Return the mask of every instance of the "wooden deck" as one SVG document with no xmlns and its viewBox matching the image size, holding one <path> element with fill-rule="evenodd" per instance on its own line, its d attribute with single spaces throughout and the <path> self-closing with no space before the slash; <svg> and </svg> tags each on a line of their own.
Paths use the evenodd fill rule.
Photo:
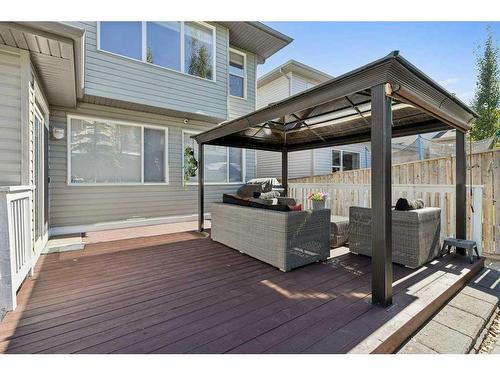
<svg viewBox="0 0 500 375">
<path fill-rule="evenodd" d="M 286 273 L 217 243 L 195 232 L 184 232 L 151 237 L 88 244 L 84 251 L 44 255 L 37 265 L 34 278 L 26 281 L 18 295 L 18 310 L 7 314 L 0 326 L 0 352 L 13 353 L 313 353 L 392 352 L 422 323 L 482 267 L 482 261 L 476 262 L 472 268 L 462 257 L 447 256 L 417 270 L 394 266 L 394 305 L 387 309 L 375 307 L 370 304 L 370 258 L 345 253 L 337 255 L 325 263 L 317 263 Z"/>
</svg>

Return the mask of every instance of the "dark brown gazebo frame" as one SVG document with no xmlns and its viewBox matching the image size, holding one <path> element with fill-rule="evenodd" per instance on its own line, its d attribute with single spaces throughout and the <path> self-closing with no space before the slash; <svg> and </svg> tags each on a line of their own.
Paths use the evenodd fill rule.
<svg viewBox="0 0 500 375">
<path fill-rule="evenodd" d="M 456 238 L 466 238 L 466 167 L 465 134 L 469 129 L 470 122 L 477 116 L 470 108 L 414 66 L 395 51 L 380 59 L 293 96 L 236 119 L 225 122 L 214 128 L 194 136 L 199 148 L 199 230 L 204 231 L 204 145 L 215 145 L 282 152 L 282 183 L 286 190 L 288 183 L 288 152 L 362 142 L 371 141 L 372 193 L 372 207 L 374 220 L 372 226 L 372 303 L 384 306 L 392 304 L 392 253 L 391 208 L 392 193 L 391 182 L 391 138 L 453 128 L 457 130 L 456 137 Z"/>
</svg>

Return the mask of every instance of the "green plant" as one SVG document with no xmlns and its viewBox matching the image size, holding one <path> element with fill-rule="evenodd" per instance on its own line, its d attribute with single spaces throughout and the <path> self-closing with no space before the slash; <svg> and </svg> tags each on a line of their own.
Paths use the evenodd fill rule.
<svg viewBox="0 0 500 375">
<path fill-rule="evenodd" d="M 189 146 L 186 146 L 185 150 L 184 148 L 184 176 L 183 181 L 185 185 L 190 179 L 191 178 L 196 176 L 196 173 L 198 169 L 198 161 L 196 160 L 193 147 Z"/>
<path fill-rule="evenodd" d="M 498 63 L 499 57 L 499 49 L 494 44 L 490 28 L 487 31 L 488 35 L 484 47 L 483 53 L 477 57 L 478 76 L 477 79 L 475 96 L 473 102 L 473 108 L 479 115 L 472 127 L 471 132 L 471 136 L 473 140 L 480 140 L 494 136 L 500 127 L 500 112 L 498 108 L 500 104 L 500 94 L 499 71 Z"/>
</svg>

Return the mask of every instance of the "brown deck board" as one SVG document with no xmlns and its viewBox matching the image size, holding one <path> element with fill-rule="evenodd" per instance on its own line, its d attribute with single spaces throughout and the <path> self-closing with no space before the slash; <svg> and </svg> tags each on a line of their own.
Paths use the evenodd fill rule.
<svg viewBox="0 0 500 375">
<path fill-rule="evenodd" d="M 35 268 L 35 276 L 25 282 L 18 294 L 18 310 L 9 313 L 0 324 L 0 353 L 265 353 L 327 353 L 389 351 L 412 330 L 416 329 L 425 317 L 439 307 L 445 297 L 454 291 L 482 265 L 478 262 L 472 269 L 464 258 L 448 256 L 416 271 L 394 265 L 394 305 L 387 310 L 370 305 L 370 258 L 348 254 L 337 256 L 324 263 L 317 263 L 286 273 L 217 243 L 195 232 L 183 232 L 143 238 L 121 239 L 110 242 L 89 243 L 83 251 L 43 255 Z"/>
</svg>

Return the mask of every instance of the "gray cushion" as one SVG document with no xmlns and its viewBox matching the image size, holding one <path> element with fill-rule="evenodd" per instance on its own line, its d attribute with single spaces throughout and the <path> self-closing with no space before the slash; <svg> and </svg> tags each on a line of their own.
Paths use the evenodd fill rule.
<svg viewBox="0 0 500 375">
<path fill-rule="evenodd" d="M 247 184 L 243 185 L 238 189 L 236 194 L 240 197 L 243 198 L 249 198 L 254 196 L 254 193 L 260 193 L 264 190 L 262 190 L 262 185 L 260 184 Z"/>
<path fill-rule="evenodd" d="M 250 202 L 254 202 L 263 204 L 270 205 L 277 204 L 278 202 L 278 200 L 276 199 L 269 199 L 253 198 L 254 197 L 250 198 L 249 199 Z"/>
<path fill-rule="evenodd" d="M 290 197 L 279 197 L 277 198 L 278 204 L 280 204 L 293 206 L 297 205 L 297 203 L 295 199 Z"/>
<path fill-rule="evenodd" d="M 256 198 L 265 199 L 272 199 L 280 197 L 280 193 L 276 191 L 268 191 L 270 192 L 266 192 L 260 193 L 260 195 Z"/>
</svg>

